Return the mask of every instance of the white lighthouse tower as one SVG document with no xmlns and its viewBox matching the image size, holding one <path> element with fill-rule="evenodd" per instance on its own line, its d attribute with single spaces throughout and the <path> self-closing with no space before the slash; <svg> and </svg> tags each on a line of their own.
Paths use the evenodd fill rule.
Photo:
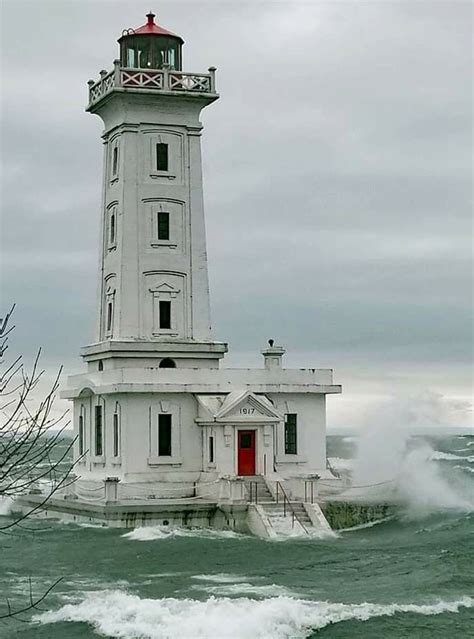
<svg viewBox="0 0 474 639">
<path fill-rule="evenodd" d="M 276 484 L 300 496 L 310 477 L 333 477 L 326 467 L 325 395 L 340 392 L 340 386 L 333 385 L 331 370 L 283 368 L 284 349 L 273 344 L 263 350 L 264 364 L 261 369 L 227 369 L 219 366 L 228 346 L 213 339 L 211 329 L 202 180 L 200 111 L 218 99 L 213 66 L 205 73 L 189 73 L 182 70 L 182 38 L 158 26 L 151 12 L 144 27 L 125 30 L 119 40 L 120 54 L 111 72 L 101 71 L 99 81 L 90 81 L 88 111 L 103 119 L 104 162 L 96 342 L 81 351 L 88 372 L 70 377 L 64 396 L 74 401 L 74 414 L 76 471 L 84 487 L 113 477 L 120 482 L 118 498 L 140 495 L 142 490 L 158 499 L 206 497 L 220 504 L 225 487 L 228 502 L 251 500 L 247 478 L 270 492 Z"/>
<path fill-rule="evenodd" d="M 181 69 L 183 39 L 154 24 L 154 14 L 150 13 L 144 26 L 136 30 L 125 31 L 120 39 L 120 57 L 111 73 L 102 72 L 100 83 L 90 83 L 90 103 L 87 110 L 100 116 L 104 123 L 104 158 L 102 235 L 97 333 L 97 344 L 85 351 L 86 362 L 102 362 L 104 369 L 115 366 L 117 357 L 123 363 L 130 358 L 144 366 L 186 366 L 215 367 L 226 350 L 225 344 L 211 341 L 209 292 L 203 202 L 200 140 L 202 127 L 198 117 L 202 109 L 216 100 L 213 68 L 206 74 L 184 74 Z"/>
</svg>

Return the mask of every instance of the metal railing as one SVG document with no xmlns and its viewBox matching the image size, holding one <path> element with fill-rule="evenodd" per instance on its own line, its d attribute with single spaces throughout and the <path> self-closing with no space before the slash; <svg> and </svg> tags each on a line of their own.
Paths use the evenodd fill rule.
<svg viewBox="0 0 474 639">
<path fill-rule="evenodd" d="M 210 67 L 207 74 L 177 71 L 166 67 L 162 69 L 142 69 L 122 67 L 117 59 L 114 63 L 114 69 L 109 72 L 102 70 L 98 81 L 89 80 L 89 105 L 93 104 L 116 88 L 127 89 L 139 89 L 183 93 L 200 93 L 215 94 L 215 67 Z"/>
<path fill-rule="evenodd" d="M 283 487 L 278 480 L 276 483 L 276 504 L 280 503 L 279 499 L 280 493 L 282 498 L 283 504 L 283 513 L 286 518 L 288 509 L 291 512 L 292 524 L 293 529 L 295 521 L 297 521 L 306 534 L 309 534 L 307 529 L 301 520 L 298 516 L 285 491 Z"/>
<path fill-rule="evenodd" d="M 258 502 L 258 481 L 249 481 L 248 484 L 249 502 L 257 504 Z"/>
</svg>

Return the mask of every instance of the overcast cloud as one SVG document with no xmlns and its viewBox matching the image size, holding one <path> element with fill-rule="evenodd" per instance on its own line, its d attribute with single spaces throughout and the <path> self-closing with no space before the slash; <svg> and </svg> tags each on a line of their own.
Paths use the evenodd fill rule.
<svg viewBox="0 0 474 639">
<path fill-rule="evenodd" d="M 259 350 L 271 336 L 288 349 L 287 365 L 335 368 L 336 381 L 344 383 L 345 398 L 330 398 L 332 424 L 343 426 L 379 396 L 430 389 L 451 398 L 469 398 L 472 360 L 472 217 L 472 23 L 470 2 L 435 2 L 161 1 L 154 7 L 159 23 L 185 38 L 184 70 L 205 72 L 210 65 L 218 66 L 217 86 L 222 98 L 203 112 L 205 196 L 214 335 L 230 344 L 229 364 L 260 365 Z M 138 2 L 2 1 L 2 307 L 17 302 L 15 346 L 27 353 L 42 344 L 48 369 L 63 363 L 70 372 L 81 370 L 78 348 L 93 341 L 102 161 L 101 120 L 84 112 L 88 80 L 113 64 L 122 28 L 141 26 L 150 7 Z"/>
</svg>

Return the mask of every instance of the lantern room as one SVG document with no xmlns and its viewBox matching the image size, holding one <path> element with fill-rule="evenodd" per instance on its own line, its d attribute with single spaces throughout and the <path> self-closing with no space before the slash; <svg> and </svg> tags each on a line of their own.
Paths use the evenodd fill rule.
<svg viewBox="0 0 474 639">
<path fill-rule="evenodd" d="M 151 11 L 147 16 L 147 23 L 138 29 L 130 29 L 124 30 L 121 37 L 118 41 L 120 45 L 120 58 L 122 67 L 131 68 L 156 69 L 168 68 L 179 71 L 182 69 L 182 49 L 183 39 L 155 23 L 155 15 Z"/>
</svg>

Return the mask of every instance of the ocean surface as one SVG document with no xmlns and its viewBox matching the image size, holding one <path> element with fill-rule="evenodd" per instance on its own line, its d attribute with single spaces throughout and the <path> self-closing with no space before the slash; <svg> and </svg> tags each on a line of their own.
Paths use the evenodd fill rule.
<svg viewBox="0 0 474 639">
<path fill-rule="evenodd" d="M 25 528 L 0 538 L 0 612 L 5 612 L 7 596 L 13 609 L 28 603 L 30 589 L 39 596 L 49 585 L 62 578 L 37 611 L 23 615 L 23 621 L 0 622 L 0 638 L 64 639 L 110 637 L 129 639 L 291 639 L 295 638 L 434 639 L 466 639 L 474 636 L 474 436 L 452 436 L 422 441 L 424 453 L 420 475 L 410 474 L 413 503 L 408 497 L 395 518 L 324 538 L 293 538 L 275 542 L 227 532 L 150 527 L 131 531 L 47 521 L 27 521 Z M 350 466 L 356 442 L 348 437 L 329 437 L 329 454 L 336 466 Z"/>
</svg>

